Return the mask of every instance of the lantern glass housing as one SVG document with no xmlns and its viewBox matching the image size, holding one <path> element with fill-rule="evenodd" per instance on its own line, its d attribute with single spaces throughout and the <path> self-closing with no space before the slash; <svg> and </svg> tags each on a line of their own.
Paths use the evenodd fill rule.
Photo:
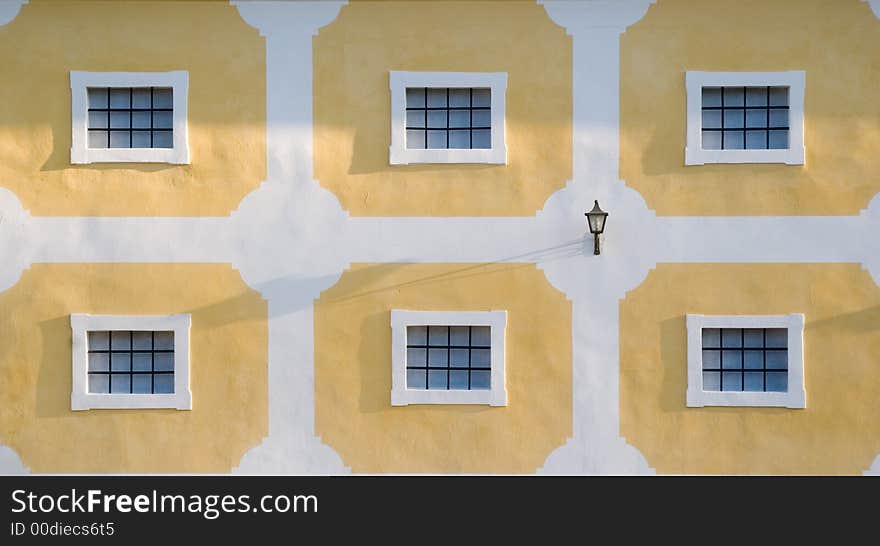
<svg viewBox="0 0 880 546">
<path fill-rule="evenodd" d="M 597 200 L 595 200 L 593 209 L 586 214 L 588 221 L 590 232 L 593 234 L 600 234 L 604 232 L 605 223 L 608 215 L 608 213 L 601 210 Z"/>
</svg>

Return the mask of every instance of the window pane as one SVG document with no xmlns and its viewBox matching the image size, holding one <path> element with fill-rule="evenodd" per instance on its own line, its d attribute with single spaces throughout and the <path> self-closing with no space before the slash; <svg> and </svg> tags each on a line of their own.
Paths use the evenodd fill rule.
<svg viewBox="0 0 880 546">
<path fill-rule="evenodd" d="M 471 344 L 474 346 L 478 346 L 487 347 L 491 345 L 491 328 L 488 326 L 473 326 L 471 329 L 471 337 L 472 335 Z"/>
<path fill-rule="evenodd" d="M 447 110 L 437 110 L 435 111 L 427 111 L 427 126 L 431 128 L 447 128 Z"/>
<path fill-rule="evenodd" d="M 737 348 L 742 346 L 742 330 L 738 329 L 722 329 L 722 346 L 726 348 Z"/>
<path fill-rule="evenodd" d="M 407 370 L 406 383 L 406 388 L 411 389 L 426 389 L 426 370 Z"/>
<path fill-rule="evenodd" d="M 454 110 L 449 112 L 449 126 L 459 128 L 468 128 L 470 125 L 470 110 Z"/>
<path fill-rule="evenodd" d="M 720 372 L 703 372 L 703 391 L 720 391 Z"/>
<path fill-rule="evenodd" d="M 449 379 L 450 383 L 450 389 L 464 390 L 468 390 L 468 371 L 464 370 L 459 371 L 451 371 Z"/>
<path fill-rule="evenodd" d="M 110 131 L 110 148 L 130 148 L 130 133 L 127 131 Z"/>
<path fill-rule="evenodd" d="M 128 111 L 120 112 L 111 111 L 109 115 L 109 122 L 111 128 L 124 128 L 126 129 L 130 127 L 130 114 Z"/>
<path fill-rule="evenodd" d="M 96 331 L 92 332 L 88 332 L 88 346 L 89 350 L 105 350 L 109 349 L 109 332 L 103 331 Z"/>
<path fill-rule="evenodd" d="M 763 109 L 746 109 L 746 127 L 751 128 L 765 128 L 767 125 L 767 110 Z"/>
<path fill-rule="evenodd" d="M 764 360 L 764 352 L 761 350 L 746 350 L 744 353 L 744 367 L 747 369 L 762 369 Z"/>
<path fill-rule="evenodd" d="M 428 373 L 428 389 L 447 389 L 447 372 L 444 370 L 430 370 Z"/>
<path fill-rule="evenodd" d="M 131 375 L 127 374 L 116 374 L 111 376 L 111 392 L 116 393 L 131 393 Z"/>
<path fill-rule="evenodd" d="M 721 136 L 721 131 L 703 131 L 702 136 L 702 148 L 708 150 L 720 150 L 722 145 Z"/>
<path fill-rule="evenodd" d="M 491 110 L 472 110 L 472 126 L 482 128 L 491 128 Z"/>
<path fill-rule="evenodd" d="M 723 89 L 724 99 L 724 107 L 739 106 L 744 106 L 744 92 L 743 88 L 735 87 L 726 87 Z"/>
<path fill-rule="evenodd" d="M 491 92 L 489 88 L 474 88 L 472 91 L 472 107 L 491 107 Z"/>
<path fill-rule="evenodd" d="M 471 349 L 471 367 L 490 367 L 491 361 L 491 349 Z"/>
<path fill-rule="evenodd" d="M 406 106 L 409 108 L 425 108 L 425 92 L 424 88 L 406 88 Z"/>
<path fill-rule="evenodd" d="M 111 371 L 130 371 L 131 367 L 131 353 L 111 353 Z"/>
<path fill-rule="evenodd" d="M 422 348 L 407 348 L 407 366 L 425 366 L 427 363 L 427 350 Z"/>
<path fill-rule="evenodd" d="M 412 345 L 427 345 L 427 326 L 407 326 L 407 344 Z"/>
<path fill-rule="evenodd" d="M 754 130 L 746 131 L 746 149 L 767 149 L 767 131 L 762 130 L 758 131 Z"/>
<path fill-rule="evenodd" d="M 722 372 L 722 391 L 743 391 L 742 380 L 742 374 L 739 372 Z"/>
<path fill-rule="evenodd" d="M 744 135 L 742 131 L 724 131 L 724 149 L 744 149 Z"/>
<path fill-rule="evenodd" d="M 425 110 L 412 110 L 406 112 L 406 126 L 412 128 L 425 128 Z"/>
<path fill-rule="evenodd" d="M 721 128 L 721 110 L 703 110 L 702 113 L 702 129 Z"/>
<path fill-rule="evenodd" d="M 144 111 L 133 111 L 131 114 L 131 126 L 134 128 L 150 128 L 151 120 L 151 113 Z"/>
<path fill-rule="evenodd" d="M 446 88 L 429 88 L 427 91 L 427 107 L 447 107 L 447 92 Z"/>
<path fill-rule="evenodd" d="M 491 149 L 491 134 L 490 130 L 484 129 L 486 130 L 472 130 L 472 148 L 477 149 Z"/>
<path fill-rule="evenodd" d="M 448 335 L 448 327 L 444 326 L 431 326 L 428 328 L 429 340 L 429 345 L 438 345 L 443 346 L 447 345 L 449 340 Z"/>
<path fill-rule="evenodd" d="M 151 371 L 152 365 L 152 354 L 149 352 L 143 352 L 141 353 L 134 353 L 132 357 L 132 367 L 133 371 Z"/>
<path fill-rule="evenodd" d="M 766 390 L 769 392 L 787 392 L 787 373 L 775 372 L 768 372 L 766 375 Z"/>
<path fill-rule="evenodd" d="M 763 373 L 759 372 L 746 372 L 745 374 L 744 391 L 763 391 Z"/>
<path fill-rule="evenodd" d="M 471 370 L 471 390 L 486 390 L 491 388 L 490 371 Z"/>
<path fill-rule="evenodd" d="M 143 394 L 151 393 L 152 389 L 152 374 L 134 374 L 132 377 L 132 393 Z"/>
<path fill-rule="evenodd" d="M 452 326 L 450 329 L 450 344 L 454 346 L 467 346 L 469 343 L 469 327 L 465 326 Z"/>
<path fill-rule="evenodd" d="M 769 121 L 770 127 L 780 127 L 787 128 L 789 125 L 789 110 L 785 109 L 771 109 L 769 112 Z"/>
<path fill-rule="evenodd" d="M 153 108 L 172 108 L 173 104 L 173 94 L 171 88 L 153 88 Z"/>
<path fill-rule="evenodd" d="M 703 328 L 702 331 L 702 347 L 720 347 L 720 329 L 714 328 Z"/>
<path fill-rule="evenodd" d="M 153 128 L 169 129 L 173 128 L 173 117 L 172 112 L 166 111 L 161 111 L 157 112 L 153 112 Z"/>
<path fill-rule="evenodd" d="M 407 149 L 425 149 L 425 131 L 419 130 L 407 130 Z"/>
<path fill-rule="evenodd" d="M 704 87 L 702 90 L 702 107 L 721 107 L 721 87 Z"/>
<path fill-rule="evenodd" d="M 449 149 L 470 149 L 470 130 L 453 130 L 449 132 Z"/>
<path fill-rule="evenodd" d="M 448 354 L 447 349 L 443 348 L 444 349 L 429 349 L 428 356 L 428 366 L 441 366 L 445 367 L 448 363 Z"/>
<path fill-rule="evenodd" d="M 166 371 L 170 372 L 174 370 L 174 353 L 155 353 L 153 357 L 154 359 L 154 371 Z"/>
<path fill-rule="evenodd" d="M 770 100 L 769 101 L 769 106 L 789 106 L 788 95 L 788 87 L 771 87 L 769 91 Z"/>
<path fill-rule="evenodd" d="M 720 350 L 703 350 L 702 355 L 702 365 L 703 369 L 720 369 Z"/>
<path fill-rule="evenodd" d="M 787 351 L 780 350 L 766 351 L 766 365 L 767 369 L 787 369 Z"/>
<path fill-rule="evenodd" d="M 108 128 L 108 112 L 104 111 L 99 112 L 88 112 L 88 128 Z"/>
<path fill-rule="evenodd" d="M 468 367 L 469 363 L 469 353 L 468 349 L 452 349 L 450 356 L 451 361 L 450 364 L 453 367 Z"/>
<path fill-rule="evenodd" d="M 767 103 L 767 87 L 750 87 L 746 89 L 746 106 L 765 106 Z"/>
<path fill-rule="evenodd" d="M 153 131 L 152 135 L 153 143 L 153 148 L 173 148 L 173 136 L 171 131 Z"/>
<path fill-rule="evenodd" d="M 150 88 L 134 88 L 132 91 L 132 108 L 151 108 L 151 103 Z"/>
<path fill-rule="evenodd" d="M 733 109 L 729 110 L 725 109 L 723 113 L 724 119 L 724 127 L 728 129 L 744 128 L 744 110 L 740 109 Z"/>
<path fill-rule="evenodd" d="M 127 350 L 131 348 L 130 341 L 131 337 L 131 333 L 128 331 L 113 331 L 111 334 L 112 350 Z"/>
<path fill-rule="evenodd" d="M 90 353 L 88 356 L 88 371 L 109 371 L 109 365 L 110 359 L 108 353 Z"/>
<path fill-rule="evenodd" d="M 768 328 L 766 331 L 766 346 L 776 348 L 787 348 L 787 341 L 788 333 L 786 328 Z"/>
<path fill-rule="evenodd" d="M 769 133 L 769 149 L 788 149 L 789 145 L 788 130 L 771 130 Z"/>
<path fill-rule="evenodd" d="M 89 148 L 107 148 L 109 144 L 108 137 L 108 133 L 105 131 L 89 131 L 88 135 L 89 143 Z"/>
<path fill-rule="evenodd" d="M 154 388 L 154 393 L 163 394 L 174 393 L 174 374 L 157 374 L 153 376 Z"/>
<path fill-rule="evenodd" d="M 156 331 L 154 334 L 154 350 L 174 350 L 174 335 L 173 331 Z"/>
<path fill-rule="evenodd" d="M 109 98 L 110 108 L 130 108 L 130 88 L 110 88 Z"/>
<path fill-rule="evenodd" d="M 449 91 L 449 105 L 452 107 L 466 107 L 470 106 L 470 89 L 466 88 L 451 88 Z"/>
<path fill-rule="evenodd" d="M 722 367 L 725 369 L 738 369 L 742 368 L 743 362 L 743 354 L 741 350 L 724 350 L 722 353 Z"/>
<path fill-rule="evenodd" d="M 88 96 L 88 108 L 108 108 L 108 88 L 88 88 L 87 92 Z"/>
<path fill-rule="evenodd" d="M 744 329 L 744 347 L 763 347 L 763 329 Z"/>
<path fill-rule="evenodd" d="M 150 350 L 152 347 L 152 333 L 149 331 L 134 331 L 132 334 L 132 348 L 136 350 Z"/>
<path fill-rule="evenodd" d="M 131 137 L 131 148 L 151 148 L 151 135 L 150 131 L 133 131 Z"/>
<path fill-rule="evenodd" d="M 439 131 L 427 131 L 427 145 L 428 149 L 447 149 L 447 134 L 445 130 L 441 130 Z"/>
<path fill-rule="evenodd" d="M 109 380 L 110 376 L 105 374 L 89 374 L 88 379 L 88 393 L 109 393 Z"/>
</svg>

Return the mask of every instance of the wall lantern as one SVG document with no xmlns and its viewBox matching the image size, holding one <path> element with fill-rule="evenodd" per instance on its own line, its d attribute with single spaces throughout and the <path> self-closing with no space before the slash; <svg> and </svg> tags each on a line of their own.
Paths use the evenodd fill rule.
<svg viewBox="0 0 880 546">
<path fill-rule="evenodd" d="M 587 218 L 590 231 L 594 236 L 594 255 L 600 255 L 599 235 L 604 232 L 605 225 L 608 213 L 601 210 L 597 200 L 595 200 L 593 209 L 585 214 Z"/>
</svg>

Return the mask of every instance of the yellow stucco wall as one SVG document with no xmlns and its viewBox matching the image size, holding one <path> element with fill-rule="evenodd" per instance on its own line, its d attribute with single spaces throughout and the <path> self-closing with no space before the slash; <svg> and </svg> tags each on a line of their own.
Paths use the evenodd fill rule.
<svg viewBox="0 0 880 546">
<path fill-rule="evenodd" d="M 856 264 L 661 264 L 620 304 L 620 396 L 621 432 L 627 441 L 639 449 L 651 465 L 661 473 L 861 474 L 880 451 L 880 421 L 876 419 L 880 388 L 880 290 L 866 271 Z M 804 374 L 807 397 L 807 409 L 724 407 L 686 408 L 687 358 L 686 313 L 730 315 L 803 313 L 805 317 L 804 340 Z"/>
<path fill-rule="evenodd" d="M 550 452 L 572 435 L 571 306 L 563 294 L 552 288 L 534 264 L 396 264 L 356 264 L 344 273 L 336 285 L 322 293 L 315 306 L 315 357 L 316 431 L 323 441 L 335 449 L 354 472 L 433 473 L 530 473 L 541 466 Z M 391 341 L 390 310 L 507 310 L 506 363 L 508 406 L 464 405 L 429 405 L 391 406 Z"/>
<path fill-rule="evenodd" d="M 70 473 L 201 473 L 230 472 L 248 449 L 258 444 L 268 432 L 267 373 L 267 305 L 258 293 L 248 288 L 236 270 L 225 264 L 33 264 L 15 286 L 0 295 L 0 425 L 0 445 L 10 446 L 33 472 Z M 71 313 L 114 314 L 163 314 L 191 312 L 190 381 L 194 407 L 187 411 L 148 409 L 71 411 Z"/>
<path fill-rule="evenodd" d="M 572 153 L 571 134 L 571 38 L 550 20 L 543 8 L 532 1 L 406 2 L 354 2 L 342 8 L 336 20 L 322 29 L 314 41 L 314 174 L 323 186 L 335 194 L 345 209 L 355 216 L 499 216 L 534 215 L 554 191 L 563 188 L 571 176 Z M 506 117 L 507 165 L 389 165 L 390 125 L 389 70 L 476 72 L 507 72 Z"/>
<path fill-rule="evenodd" d="M 5 83 L 0 90 L 0 185 L 14 191 L 25 208 L 35 215 L 185 216 L 230 214 L 248 192 L 256 188 L 266 176 L 265 124 L 266 120 L 266 78 L 264 39 L 241 19 L 235 7 L 226 2 L 108 1 L 57 2 L 30 0 L 11 23 L 0 27 L 0 72 Z M 139 163 L 70 164 L 71 128 L 71 107 L 69 71 L 189 71 L 188 118 L 190 165 Z"/>
<path fill-rule="evenodd" d="M 650 208 L 662 215 L 857 215 L 880 189 L 880 103 L 875 95 L 880 85 L 880 23 L 863 0 L 701 0 L 658 0 L 640 21 L 627 29 L 621 39 L 621 102 L 620 171 L 623 181 L 641 193 Z M 686 124 L 685 72 L 689 70 L 718 71 L 766 71 L 805 70 L 805 165 L 755 164 L 685 166 Z"/>
</svg>

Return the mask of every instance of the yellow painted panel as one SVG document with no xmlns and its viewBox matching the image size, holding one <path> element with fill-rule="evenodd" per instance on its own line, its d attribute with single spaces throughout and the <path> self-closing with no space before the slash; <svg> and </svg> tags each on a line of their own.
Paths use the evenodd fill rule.
<svg viewBox="0 0 880 546">
<path fill-rule="evenodd" d="M 641 21 L 628 28 L 621 39 L 621 103 L 620 170 L 623 181 L 641 193 L 650 208 L 663 215 L 857 215 L 880 189 L 880 105 L 876 91 L 880 86 L 880 23 L 863 0 L 739 0 L 657 0 Z M 685 166 L 686 124 L 685 72 L 689 70 L 718 71 L 805 71 L 805 165 L 749 164 Z"/>
<path fill-rule="evenodd" d="M 323 28 L 314 40 L 314 101 L 315 175 L 323 186 L 334 193 L 348 212 L 357 216 L 497 216 L 534 215 L 553 192 L 564 187 L 571 176 L 572 153 L 571 134 L 571 38 L 548 18 L 543 8 L 532 1 L 478 1 L 460 2 L 426 1 L 388 2 L 356 1 L 342 8 L 336 21 Z M 389 165 L 390 125 L 390 70 L 478 72 L 507 72 L 506 119 L 507 165 Z"/>
<path fill-rule="evenodd" d="M 26 209 L 37 215 L 174 216 L 227 215 L 236 208 L 243 197 L 266 178 L 265 40 L 241 19 L 235 7 L 225 2 L 120 2 L 98 1 L 55 2 L 30 0 L 10 24 L 0 27 L 0 105 L 0 185 L 14 191 Z M 189 71 L 188 122 L 191 165 L 115 163 L 70 165 L 71 107 L 69 71 Z"/>
<path fill-rule="evenodd" d="M 621 431 L 629 443 L 638 448 L 658 472 L 698 474 L 861 474 L 880 451 L 880 422 L 876 419 L 880 388 L 880 369 L 876 366 L 880 348 L 880 290 L 859 264 L 661 264 L 620 304 L 620 397 Z M 685 319 L 687 313 L 728 315 L 804 313 L 804 371 L 807 409 L 726 407 L 686 408 L 687 370 L 687 341 Z"/>
<path fill-rule="evenodd" d="M 258 293 L 247 287 L 236 270 L 225 264 L 33 264 L 15 286 L 0 295 L 0 383 L 0 444 L 13 448 L 30 471 L 58 473 L 229 473 L 248 449 L 258 444 L 268 434 L 267 371 L 267 305 Z M 154 314 L 191 313 L 190 381 L 194 407 L 187 411 L 147 409 L 71 411 L 71 313 L 114 314 Z"/>
<path fill-rule="evenodd" d="M 550 286 L 543 274 L 532 264 L 356 264 L 315 302 L 315 353 L 316 431 L 323 441 L 335 449 L 354 472 L 381 473 L 530 473 L 540 467 L 552 450 L 565 442 L 572 430 L 571 305 L 565 296 Z M 390 310 L 507 310 L 506 355 L 508 406 L 464 405 L 429 405 L 391 406 L 391 343 Z"/>
</svg>

